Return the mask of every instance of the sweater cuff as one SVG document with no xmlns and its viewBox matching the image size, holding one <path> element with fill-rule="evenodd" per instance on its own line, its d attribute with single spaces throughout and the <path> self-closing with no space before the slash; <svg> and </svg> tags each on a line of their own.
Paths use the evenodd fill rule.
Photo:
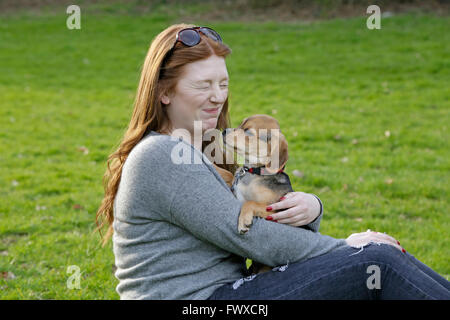
<svg viewBox="0 0 450 320">
<path fill-rule="evenodd" d="M 319 197 L 314 194 L 310 194 L 312 195 L 319 201 L 320 207 L 320 212 L 318 216 L 315 220 L 308 224 L 306 226 L 314 232 L 318 232 L 320 226 L 320 222 L 322 218 L 323 214 L 323 205 Z"/>
<path fill-rule="evenodd" d="M 320 211 L 319 216 L 321 216 L 323 211 L 323 205 L 319 197 L 314 194 L 310 194 L 312 195 L 317 199 L 320 205 Z"/>
</svg>

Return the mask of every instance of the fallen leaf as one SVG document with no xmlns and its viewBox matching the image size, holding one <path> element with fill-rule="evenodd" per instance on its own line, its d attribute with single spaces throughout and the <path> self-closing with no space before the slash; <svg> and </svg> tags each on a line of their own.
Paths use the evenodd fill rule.
<svg viewBox="0 0 450 320">
<path fill-rule="evenodd" d="M 386 132 L 384 133 L 386 137 L 390 137 L 391 134 L 389 130 L 386 130 L 388 131 L 384 131 Z"/>
<path fill-rule="evenodd" d="M 338 134 L 334 136 L 334 139 L 337 140 L 341 140 L 341 135 Z"/>
<path fill-rule="evenodd" d="M 357 139 L 353 139 L 352 142 L 353 146 L 354 145 L 358 144 L 358 140 Z"/>
<path fill-rule="evenodd" d="M 78 151 L 83 153 L 85 155 L 89 154 L 89 152 L 88 148 L 87 148 L 84 146 L 80 146 L 79 148 L 78 146 Z"/>
<path fill-rule="evenodd" d="M 73 209 L 79 210 L 83 209 L 83 206 L 79 204 L 74 204 L 73 207 Z"/>
<path fill-rule="evenodd" d="M 387 178 L 385 181 L 385 183 L 390 185 L 391 184 L 392 184 L 394 180 L 391 178 Z"/>
</svg>

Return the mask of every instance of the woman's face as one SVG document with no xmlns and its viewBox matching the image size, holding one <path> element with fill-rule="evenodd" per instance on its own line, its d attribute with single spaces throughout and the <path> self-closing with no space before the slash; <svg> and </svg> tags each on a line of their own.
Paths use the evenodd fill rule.
<svg viewBox="0 0 450 320">
<path fill-rule="evenodd" d="M 227 98 L 228 94 L 228 74 L 224 58 L 213 55 L 208 58 L 184 65 L 184 73 L 176 85 L 175 92 L 169 95 L 164 95 L 161 100 L 166 105 L 167 111 L 172 127 L 172 131 L 180 128 L 187 129 L 193 136 L 194 130 L 194 121 L 202 121 L 202 132 L 208 129 L 215 128 L 217 124 L 218 117 Z"/>
</svg>

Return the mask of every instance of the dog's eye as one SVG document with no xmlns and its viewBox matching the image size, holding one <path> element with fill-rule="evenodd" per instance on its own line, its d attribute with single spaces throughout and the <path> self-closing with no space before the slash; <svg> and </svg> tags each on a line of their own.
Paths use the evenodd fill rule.
<svg viewBox="0 0 450 320">
<path fill-rule="evenodd" d="M 253 135 L 253 131 L 252 133 L 247 127 L 245 130 L 244 128 L 244 132 L 245 134 L 250 136 Z"/>
</svg>

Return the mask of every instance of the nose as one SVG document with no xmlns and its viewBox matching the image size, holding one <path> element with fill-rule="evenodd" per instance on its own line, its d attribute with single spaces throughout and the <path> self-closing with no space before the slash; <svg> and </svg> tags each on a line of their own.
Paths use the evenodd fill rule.
<svg viewBox="0 0 450 320">
<path fill-rule="evenodd" d="M 222 131 L 222 136 L 223 136 L 227 135 L 228 131 L 230 128 L 227 128 Z"/>
<path fill-rule="evenodd" d="M 226 95 L 220 88 L 215 88 L 210 98 L 211 102 L 213 102 L 219 104 L 223 104 L 225 101 L 227 97 L 227 93 Z"/>
</svg>

